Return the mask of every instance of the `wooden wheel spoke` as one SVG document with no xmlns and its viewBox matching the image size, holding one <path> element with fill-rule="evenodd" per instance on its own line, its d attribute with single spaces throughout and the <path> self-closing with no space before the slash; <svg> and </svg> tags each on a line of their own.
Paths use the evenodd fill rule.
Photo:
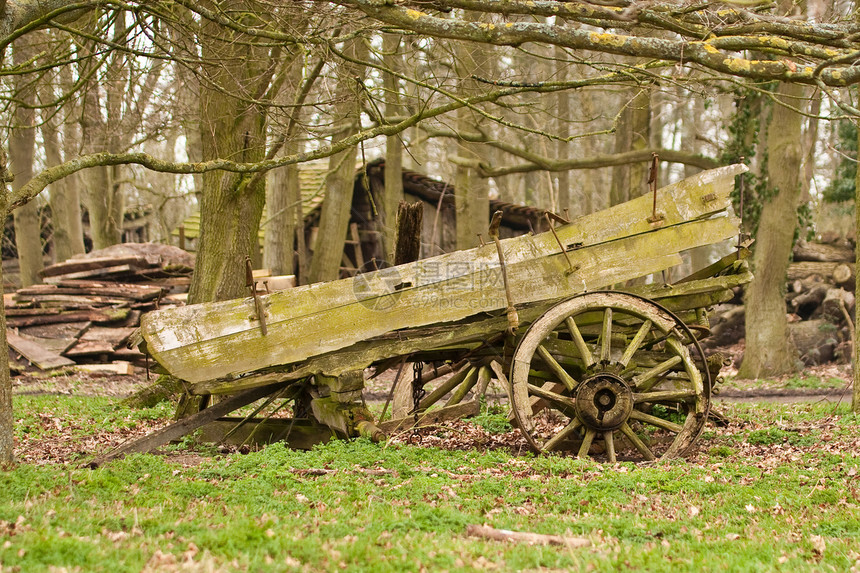
<svg viewBox="0 0 860 573">
<path fill-rule="evenodd" d="M 683 426 L 673 422 L 636 410 L 634 410 L 631 414 L 630 418 L 667 430 L 677 433 L 679 433 L 683 430 Z"/>
<path fill-rule="evenodd" d="M 589 428 L 586 432 L 582 443 L 578 452 L 578 457 L 586 457 L 597 431 L 593 429 Z"/>
<path fill-rule="evenodd" d="M 631 381 L 633 388 L 641 392 L 645 392 L 649 390 L 659 381 L 660 377 L 674 367 L 678 365 L 683 361 L 682 357 L 677 355 L 664 361 L 636 377 Z"/>
<path fill-rule="evenodd" d="M 585 368 L 587 368 L 594 363 L 593 356 L 573 318 L 567 316 L 565 323 L 578 350 L 583 361 Z"/>
<path fill-rule="evenodd" d="M 645 320 L 630 343 L 625 350 L 619 363 L 625 368 L 627 367 L 630 361 L 637 351 L 650 331 L 653 324 L 651 320 Z"/>
<path fill-rule="evenodd" d="M 578 418 L 574 417 L 569 424 L 544 444 L 542 450 L 545 451 L 550 451 L 554 450 L 556 446 L 575 432 L 578 428 L 582 426 L 582 422 Z"/>
<path fill-rule="evenodd" d="M 607 307 L 604 311 L 600 350 L 600 360 L 605 363 L 609 362 L 611 357 L 611 339 L 613 318 L 613 312 L 611 307 Z"/>
<path fill-rule="evenodd" d="M 558 409 L 562 411 L 572 411 L 575 407 L 575 400 L 552 391 L 532 384 L 528 384 L 528 391 L 531 396 L 540 398 L 552 404 Z"/>
<path fill-rule="evenodd" d="M 613 431 L 607 431 L 603 433 L 603 434 L 606 451 L 608 458 L 609 462 L 613 462 L 613 463 L 617 461 L 614 443 Z"/>
<path fill-rule="evenodd" d="M 633 399 L 635 404 L 646 402 L 685 402 L 689 400 L 694 399 L 697 395 L 694 390 L 676 390 L 672 391 L 663 391 L 643 393 L 633 393 Z"/>
<path fill-rule="evenodd" d="M 648 447 L 642 442 L 629 425 L 625 422 L 620 428 L 623 434 L 632 442 L 634 446 L 642 455 L 647 460 L 651 461 L 656 459 L 654 455 Z"/>
<path fill-rule="evenodd" d="M 550 369 L 558 378 L 561 383 L 565 385 L 568 390 L 573 391 L 579 383 L 571 377 L 543 345 L 539 345 L 536 350 L 539 356 Z"/>
</svg>

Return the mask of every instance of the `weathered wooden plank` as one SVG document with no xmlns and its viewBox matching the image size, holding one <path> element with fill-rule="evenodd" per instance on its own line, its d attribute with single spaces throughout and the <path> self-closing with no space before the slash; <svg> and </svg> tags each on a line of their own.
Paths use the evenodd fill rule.
<svg viewBox="0 0 860 573">
<path fill-rule="evenodd" d="M 480 411 L 480 404 L 479 400 L 473 400 L 461 403 L 426 412 L 420 415 L 416 424 L 414 416 L 391 420 L 376 424 L 380 429 L 387 434 L 392 434 L 410 429 L 416 426 L 419 427 L 437 424 L 442 422 L 461 419 L 465 417 L 477 415 Z"/>
<path fill-rule="evenodd" d="M 55 276 L 48 276 L 43 279 L 46 284 L 55 284 L 64 280 L 69 280 L 104 277 L 133 274 L 139 267 L 132 265 L 118 265 L 112 267 L 98 268 L 76 272 Z"/>
<path fill-rule="evenodd" d="M 25 358 L 32 364 L 42 370 L 46 370 L 73 365 L 73 361 L 50 350 L 32 339 L 25 339 L 7 329 L 7 341 L 10 347 L 11 347 Z"/>
<path fill-rule="evenodd" d="M 82 308 L 117 305 L 129 303 L 128 299 L 93 295 L 86 296 L 82 295 L 52 294 L 26 294 L 16 293 L 16 301 L 34 302 L 46 306 L 50 306 L 66 308 Z"/>
<path fill-rule="evenodd" d="M 90 341 L 82 341 L 80 340 L 73 346 L 64 352 L 67 357 L 80 357 L 96 355 L 108 355 L 112 353 L 114 346 L 103 341 L 94 340 Z"/>
<path fill-rule="evenodd" d="M 35 342 L 46 349 L 57 354 L 61 354 L 77 342 L 77 338 L 60 338 L 54 337 L 48 338 L 28 335 L 20 330 L 19 329 L 18 334 L 22 339 Z"/>
<path fill-rule="evenodd" d="M 76 280 L 61 280 L 58 284 L 46 285 L 35 285 L 25 288 L 19 289 L 16 293 L 19 297 L 23 295 L 87 295 L 117 297 L 139 301 L 145 301 L 157 298 L 162 289 L 156 286 L 108 282 Z"/>
<path fill-rule="evenodd" d="M 252 389 L 230 397 L 188 417 L 173 423 L 151 434 L 125 443 L 114 450 L 85 464 L 86 467 L 95 468 L 131 453 L 146 453 L 172 440 L 180 438 L 192 432 L 198 428 L 253 402 L 273 393 L 281 388 L 281 384 Z"/>
<path fill-rule="evenodd" d="M 88 321 L 84 322 L 68 322 L 52 324 L 30 326 L 19 329 L 19 333 L 42 338 L 68 338 L 76 340 L 90 328 L 92 327 L 92 323 Z"/>
<path fill-rule="evenodd" d="M 108 364 L 86 364 L 74 366 L 76 369 L 91 372 L 108 372 L 119 375 L 130 375 L 134 374 L 134 366 L 128 362 L 124 361 L 115 361 Z"/>
<path fill-rule="evenodd" d="M 151 267 L 159 264 L 161 260 L 159 256 L 126 256 L 122 257 L 103 257 L 83 259 L 72 259 L 44 268 L 39 274 L 43 277 L 55 277 L 61 275 L 69 275 L 87 271 L 100 270 L 121 266 L 127 266 L 137 268 L 142 268 Z"/>
<path fill-rule="evenodd" d="M 99 323 L 109 323 L 124 320 L 128 315 L 130 311 L 126 308 L 120 309 L 109 309 L 76 311 L 40 316 L 10 317 L 7 320 L 7 325 L 11 327 L 22 327 L 51 324 L 70 322 L 78 322 L 87 321 Z"/>
<path fill-rule="evenodd" d="M 387 296 L 362 299 L 361 294 L 351 293 L 347 296 L 332 290 L 356 287 L 348 280 L 304 287 L 263 297 L 268 313 L 268 336 L 260 336 L 251 299 L 192 306 L 146 315 L 141 319 L 142 331 L 151 355 L 176 376 L 194 382 L 247 372 L 278 364 L 288 364 L 341 348 L 381 334 L 405 328 L 458 320 L 482 312 L 493 311 L 507 306 L 497 266 L 486 268 L 482 277 L 477 274 L 404 289 Z M 734 219 L 723 217 L 686 223 L 569 252 L 570 259 L 579 271 L 566 275 L 567 262 L 556 246 L 556 254 L 508 266 L 509 282 L 514 301 L 518 304 L 555 299 L 603 287 L 645 274 L 656 272 L 679 263 L 678 250 L 719 241 L 737 233 Z M 298 291 L 305 293 L 300 299 L 291 295 Z M 326 304 L 333 299 L 341 299 L 340 304 Z"/>
<path fill-rule="evenodd" d="M 284 441 L 292 449 L 310 450 L 316 445 L 328 442 L 337 435 L 328 427 L 317 423 L 310 419 L 290 419 L 270 418 L 266 420 L 262 419 L 252 419 L 244 422 L 241 426 L 228 436 L 244 419 L 239 417 L 228 417 L 219 419 L 200 428 L 202 441 L 216 443 L 225 443 L 235 445 L 247 444 L 252 445 L 268 444 L 278 441 Z"/>
</svg>

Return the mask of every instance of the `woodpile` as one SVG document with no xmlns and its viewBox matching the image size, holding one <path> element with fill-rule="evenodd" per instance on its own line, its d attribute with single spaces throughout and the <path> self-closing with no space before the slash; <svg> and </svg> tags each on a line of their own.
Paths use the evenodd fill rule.
<svg viewBox="0 0 860 573">
<path fill-rule="evenodd" d="M 851 360 L 851 344 L 855 307 L 855 258 L 853 245 L 845 243 L 809 243 L 801 241 L 793 249 L 793 261 L 787 270 L 786 311 L 788 315 L 790 337 L 805 365 L 813 365 L 836 361 L 845 362 Z M 731 305 L 712 318 L 711 325 L 712 336 L 705 342 L 711 348 L 730 345 L 745 337 L 745 315 L 743 306 Z"/>
<path fill-rule="evenodd" d="M 150 310 L 183 304 L 194 262 L 193 255 L 172 246 L 150 243 L 130 243 L 92 252 L 45 268 L 42 272 L 44 284 L 30 286 L 4 296 L 8 340 L 13 370 L 25 370 L 32 367 L 43 370 L 82 365 L 87 369 L 109 370 L 121 374 L 131 373 L 132 365 L 145 366 L 145 357 L 139 350 L 126 348 L 126 342 L 139 325 L 140 315 Z"/>
</svg>

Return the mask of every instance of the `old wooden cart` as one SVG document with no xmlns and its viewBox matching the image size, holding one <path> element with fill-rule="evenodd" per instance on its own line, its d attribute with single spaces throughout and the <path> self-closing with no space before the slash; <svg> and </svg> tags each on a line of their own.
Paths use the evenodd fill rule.
<svg viewBox="0 0 860 573">
<path fill-rule="evenodd" d="M 681 262 L 680 252 L 738 236 L 738 222 L 731 214 L 730 193 L 744 166 L 736 165 L 705 172 L 626 203 L 567 222 L 558 217 L 550 232 L 494 241 L 475 248 L 338 280 L 237 300 L 196 305 L 150 313 L 142 319 L 142 346 L 166 371 L 185 382 L 186 397 L 196 404 L 180 431 L 204 425 L 209 436 L 242 435 L 256 439 L 284 439 L 300 448 L 325 437 L 367 434 L 377 437 L 420 423 L 475 414 L 491 379 L 497 380 L 509 395 L 511 416 L 534 451 L 564 450 L 609 460 L 683 455 L 700 433 L 708 415 L 713 371 L 697 340 L 708 332 L 707 308 L 733 297 L 732 288 L 752 279 L 738 252 L 680 281 L 612 290 L 638 277 L 660 273 Z M 376 423 L 361 399 L 366 373 L 400 367 L 406 362 L 426 364 L 416 379 L 416 410 L 402 419 Z M 228 412 L 263 398 L 269 410 L 278 403 L 294 414 L 290 419 L 254 416 L 223 418 Z M 208 400 L 211 395 L 230 395 L 226 400 Z"/>
</svg>

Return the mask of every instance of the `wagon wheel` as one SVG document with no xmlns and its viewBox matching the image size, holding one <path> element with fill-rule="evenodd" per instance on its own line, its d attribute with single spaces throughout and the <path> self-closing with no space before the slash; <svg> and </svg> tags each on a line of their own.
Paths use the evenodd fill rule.
<svg viewBox="0 0 860 573">
<path fill-rule="evenodd" d="M 701 433 L 709 410 L 710 380 L 706 369 L 699 370 L 693 356 L 705 365 L 705 356 L 690 330 L 670 311 L 647 299 L 620 292 L 592 292 L 567 300 L 553 307 L 532 324 L 518 345 L 514 355 L 511 374 L 513 411 L 520 428 L 532 448 L 538 452 L 573 449 L 582 457 L 591 453 L 615 462 L 620 454 L 625 459 L 669 458 L 683 454 Z"/>
</svg>

